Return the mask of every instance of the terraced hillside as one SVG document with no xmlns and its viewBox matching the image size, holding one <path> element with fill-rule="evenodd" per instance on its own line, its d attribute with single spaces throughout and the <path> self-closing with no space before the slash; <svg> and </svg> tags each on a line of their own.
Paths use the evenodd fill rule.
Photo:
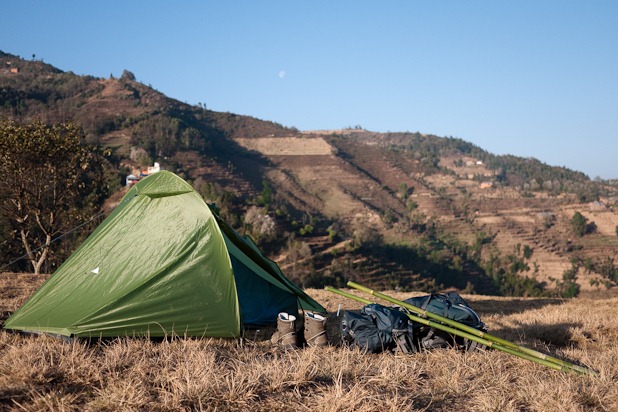
<svg viewBox="0 0 618 412">
<path fill-rule="evenodd" d="M 224 202 L 237 230 L 250 234 L 249 225 L 243 219 L 248 209 L 258 207 L 276 223 L 276 233 L 261 240 L 260 247 L 305 286 L 318 286 L 352 279 L 385 288 L 421 289 L 426 290 L 453 288 L 478 293 L 498 293 L 509 275 L 523 275 L 548 288 L 559 286 L 564 274 L 577 268 L 575 282 L 586 292 L 601 287 L 590 282 L 618 278 L 618 269 L 613 260 L 618 243 L 617 187 L 607 182 L 597 182 L 578 172 L 547 166 L 536 160 L 493 155 L 462 140 L 414 133 L 376 133 L 359 129 L 301 132 L 270 121 L 208 110 L 204 105 L 193 106 L 177 101 L 136 80 L 134 75 L 126 70 L 120 78 L 98 78 L 76 75 L 37 61 L 27 61 L 0 51 L 0 118 L 25 123 L 40 121 L 47 123 L 72 121 L 82 126 L 85 141 L 111 153 L 109 159 L 118 172 L 118 181 L 132 171 L 156 162 L 191 182 L 207 201 Z M 570 220 L 577 211 L 587 219 L 590 229 L 583 237 L 574 235 Z M 113 205 L 121 192 L 106 204 Z"/>
<path fill-rule="evenodd" d="M 387 224 L 380 227 L 394 240 L 414 242 L 414 233 L 408 230 L 406 218 L 410 213 L 402 198 L 401 187 L 406 187 L 409 194 L 408 200 L 415 203 L 414 213 L 420 213 L 426 220 L 436 222 L 440 231 L 466 244 L 472 244 L 481 232 L 491 239 L 491 245 L 484 248 L 483 253 L 486 259 L 493 253 L 510 254 L 521 254 L 524 248 L 529 248 L 531 255 L 525 262 L 528 268 L 522 273 L 552 287 L 572 265 L 573 259 L 599 261 L 613 256 L 618 240 L 616 233 L 618 214 L 612 206 L 601 206 L 578 202 L 574 195 L 551 196 L 544 192 L 531 196 L 522 196 L 521 190 L 497 184 L 493 178 L 494 173 L 478 162 L 466 159 L 471 166 L 460 166 L 458 172 L 453 174 L 427 173 L 421 161 L 406 156 L 401 151 L 385 150 L 387 139 L 378 144 L 373 140 L 359 138 L 359 132 L 348 135 L 322 135 L 331 146 L 331 154 L 305 156 L 302 150 L 284 155 L 278 154 L 277 141 L 271 139 L 268 143 L 269 150 L 262 148 L 261 154 L 270 158 L 277 167 L 278 173 L 284 172 L 309 199 L 320 199 L 319 204 L 327 214 L 335 216 L 338 211 L 348 216 L 352 213 L 375 213 L 384 218 L 385 210 L 397 217 L 398 222 L 389 229 Z M 577 210 L 596 225 L 596 232 L 577 239 L 571 231 L 570 219 Z M 395 268 L 383 262 L 380 269 L 362 270 L 379 280 L 411 278 L 405 267 Z M 580 267 L 577 280 L 582 290 L 595 290 L 590 281 L 598 278 L 598 273 Z M 304 140 L 324 144 L 319 135 L 305 136 Z M 481 276 L 470 279 L 479 287 L 483 289 Z M 352 262 L 368 265 L 366 258 Z M 288 142 L 282 140 L 280 144 L 289 150 Z M 466 270 L 473 273 L 468 261 Z M 254 141 L 254 149 L 260 150 L 258 146 Z M 335 211 L 327 205 L 336 205 Z"/>
</svg>

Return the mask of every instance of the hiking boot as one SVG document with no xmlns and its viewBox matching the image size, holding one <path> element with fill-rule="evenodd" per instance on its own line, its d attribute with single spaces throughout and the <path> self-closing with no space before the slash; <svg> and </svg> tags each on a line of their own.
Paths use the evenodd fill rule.
<svg viewBox="0 0 618 412">
<path fill-rule="evenodd" d="M 305 320 L 304 325 L 304 334 L 306 342 L 308 346 L 313 346 L 322 347 L 327 345 L 327 340 L 325 327 L 326 323 L 326 318 L 323 316 L 316 313 L 310 312 L 306 312 Z"/>
<path fill-rule="evenodd" d="M 295 326 L 296 317 L 284 312 L 278 313 L 277 322 L 277 329 L 272 336 L 271 341 L 274 344 L 286 348 L 295 348 L 298 346 L 297 337 Z"/>
</svg>

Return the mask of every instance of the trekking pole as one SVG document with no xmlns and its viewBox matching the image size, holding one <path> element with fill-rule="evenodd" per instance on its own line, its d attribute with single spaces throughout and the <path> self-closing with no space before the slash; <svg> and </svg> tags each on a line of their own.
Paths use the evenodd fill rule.
<svg viewBox="0 0 618 412">
<path fill-rule="evenodd" d="M 537 359 L 550 362 L 564 368 L 583 374 L 598 376 L 597 372 L 591 369 L 570 363 L 517 344 L 471 327 L 437 314 L 422 309 L 408 303 L 396 299 L 389 296 L 365 287 L 351 281 L 346 284 L 353 288 L 400 306 L 426 317 L 450 326 L 467 333 L 486 340 L 491 343 L 487 346 L 497 349 L 497 345 L 503 348 L 511 349 L 522 353 Z"/>
<path fill-rule="evenodd" d="M 540 359 L 526 354 L 513 349 L 493 344 L 494 343 L 488 340 L 448 326 L 441 323 L 417 316 L 410 313 L 405 313 L 410 320 L 454 335 L 468 339 L 506 353 L 543 365 L 556 370 L 568 371 L 569 369 L 550 361 Z M 326 287 L 326 290 L 358 301 L 366 304 L 375 303 L 332 287 Z"/>
</svg>

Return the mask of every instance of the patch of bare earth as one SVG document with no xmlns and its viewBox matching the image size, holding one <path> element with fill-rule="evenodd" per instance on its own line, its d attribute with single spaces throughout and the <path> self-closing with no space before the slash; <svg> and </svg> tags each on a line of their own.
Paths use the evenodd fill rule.
<svg viewBox="0 0 618 412">
<path fill-rule="evenodd" d="M 366 211 L 363 199 L 372 199 L 379 188 L 375 182 L 365 181 L 355 172 L 346 168 L 342 161 L 333 156 L 333 147 L 322 138 L 316 137 L 262 137 L 264 138 L 243 139 L 239 138 L 234 140 L 247 149 L 256 151 L 269 158 L 279 166 L 269 173 L 270 177 L 279 184 L 293 197 L 290 202 L 300 201 L 314 209 L 320 211 L 329 217 L 343 217 Z"/>
<path fill-rule="evenodd" d="M 234 140 L 247 149 L 257 151 L 266 156 L 283 156 L 298 155 L 302 156 L 325 155 L 332 155 L 332 147 L 322 138 L 277 137 L 264 137 L 262 138 L 238 138 Z"/>
</svg>

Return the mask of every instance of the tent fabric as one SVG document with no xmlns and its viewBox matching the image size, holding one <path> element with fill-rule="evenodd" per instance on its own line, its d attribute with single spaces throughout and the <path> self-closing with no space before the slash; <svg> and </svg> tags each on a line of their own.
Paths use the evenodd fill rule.
<svg viewBox="0 0 618 412">
<path fill-rule="evenodd" d="M 242 262 L 233 256 L 231 256 L 232 264 L 236 280 L 238 297 L 240 304 L 241 316 L 243 323 L 246 327 L 257 327 L 271 323 L 277 316 L 278 312 L 294 313 L 297 309 L 297 300 L 294 295 L 286 293 L 282 293 L 278 287 L 261 277 L 256 277 L 249 267 L 245 266 Z"/>
<path fill-rule="evenodd" d="M 326 313 L 326 310 L 318 303 L 288 279 L 284 275 L 277 264 L 263 255 L 257 246 L 249 236 L 241 236 L 215 214 L 215 216 L 222 231 L 228 247 L 232 254 L 240 259 L 246 259 L 253 268 L 255 273 L 269 279 L 269 282 L 279 286 L 284 290 L 293 291 L 298 300 L 299 307 L 305 310 L 317 312 Z M 239 249 L 238 253 L 232 244 Z M 263 270 L 258 270 L 258 266 Z"/>
<path fill-rule="evenodd" d="M 146 178 L 130 189 L 118 206 L 33 296 L 5 322 L 4 327 L 8 329 L 81 337 L 108 337 L 133 335 L 166 336 L 173 334 L 182 336 L 239 337 L 243 326 L 276 321 L 276 313 L 304 308 L 325 312 L 324 308 L 284 277 L 274 262 L 268 260 L 216 216 L 189 184 L 172 173 L 161 171 Z"/>
</svg>

